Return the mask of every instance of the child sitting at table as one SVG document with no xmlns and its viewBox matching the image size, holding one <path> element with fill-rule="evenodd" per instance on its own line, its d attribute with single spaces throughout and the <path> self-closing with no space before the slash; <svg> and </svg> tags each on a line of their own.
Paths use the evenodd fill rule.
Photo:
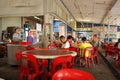
<svg viewBox="0 0 120 80">
<path fill-rule="evenodd" d="M 70 44 L 64 36 L 60 36 L 60 40 L 62 43 L 61 49 L 62 48 L 70 48 Z"/>
</svg>

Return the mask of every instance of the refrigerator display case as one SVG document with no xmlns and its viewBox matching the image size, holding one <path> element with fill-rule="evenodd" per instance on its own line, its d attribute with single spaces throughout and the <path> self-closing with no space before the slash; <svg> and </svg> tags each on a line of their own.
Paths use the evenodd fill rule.
<svg viewBox="0 0 120 80">
<path fill-rule="evenodd" d="M 27 37 L 29 34 L 30 29 L 30 25 L 26 24 L 24 24 L 24 40 L 27 41 Z"/>
</svg>

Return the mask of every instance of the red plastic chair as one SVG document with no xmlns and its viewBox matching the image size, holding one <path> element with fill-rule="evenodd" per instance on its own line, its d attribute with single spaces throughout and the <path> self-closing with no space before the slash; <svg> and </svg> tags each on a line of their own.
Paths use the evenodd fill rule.
<svg viewBox="0 0 120 80">
<path fill-rule="evenodd" d="M 95 47 L 94 48 L 94 54 L 92 54 L 93 58 L 95 59 L 96 63 L 99 63 L 100 62 L 98 56 L 98 46 L 97 46 Z"/>
<path fill-rule="evenodd" d="M 114 48 L 115 50 L 115 55 L 117 61 L 119 58 L 120 49 L 116 47 Z"/>
<path fill-rule="evenodd" d="M 23 50 L 19 50 L 16 55 L 17 62 L 18 61 L 21 59 Z"/>
<path fill-rule="evenodd" d="M 16 44 L 14 42 L 10 42 L 7 44 Z"/>
<path fill-rule="evenodd" d="M 80 57 L 80 65 L 81 67 L 83 63 L 82 60 L 84 58 L 86 63 L 86 67 L 89 68 L 90 66 L 90 59 L 92 61 L 92 65 L 94 68 L 94 60 L 92 54 L 94 54 L 94 48 L 92 47 L 86 47 L 84 50 L 84 56 L 82 57 Z M 88 57 L 85 56 L 86 52 L 87 50 L 89 54 L 88 53 Z"/>
<path fill-rule="evenodd" d="M 43 65 L 41 66 L 47 68 L 48 67 L 48 63 L 47 59 L 42 59 L 37 61 L 39 61 L 39 64 Z M 26 49 L 27 50 L 35 50 L 35 48 L 31 46 L 27 46 Z M 41 50 L 48 50 L 48 48 L 38 48 Z"/>
<path fill-rule="evenodd" d="M 115 55 L 115 47 L 113 46 L 109 46 L 110 50 L 109 48 L 109 55 L 113 58 Z"/>
<path fill-rule="evenodd" d="M 68 56 L 70 55 L 66 56 L 61 56 L 54 59 L 52 66 L 52 70 L 49 72 L 47 74 L 48 77 L 52 77 L 53 75 L 57 70 L 56 70 L 58 66 L 61 66 L 60 70 L 61 69 L 68 68 L 72 67 L 72 56 Z"/>
<path fill-rule="evenodd" d="M 110 49 L 108 45 L 104 45 L 105 55 L 106 58 L 108 56 L 109 52 Z"/>
<path fill-rule="evenodd" d="M 35 50 L 35 48 L 31 46 L 27 46 L 26 49 L 27 50 Z"/>
<path fill-rule="evenodd" d="M 105 48 L 105 57 L 109 56 L 108 55 L 112 57 L 114 57 L 115 53 L 115 47 L 110 45 L 106 45 Z"/>
<path fill-rule="evenodd" d="M 25 63 L 24 65 L 25 61 L 24 63 L 22 59 L 23 54 L 21 53 L 24 51 L 20 50 L 19 50 L 16 55 L 16 59 L 17 59 L 18 66 L 20 73 L 19 80 L 24 80 L 24 78 L 28 76 L 28 68 L 27 68 Z"/>
<path fill-rule="evenodd" d="M 49 48 L 38 48 L 41 50 L 49 50 Z"/>
<path fill-rule="evenodd" d="M 69 50 L 69 48 L 60 48 L 63 50 Z"/>
<path fill-rule="evenodd" d="M 116 60 L 116 66 L 120 71 L 120 55 L 118 55 L 118 58 Z"/>
<path fill-rule="evenodd" d="M 20 42 L 20 45 L 28 45 L 32 44 L 32 42 Z"/>
<path fill-rule="evenodd" d="M 49 46 L 48 44 L 48 48 L 51 49 L 56 49 L 58 47 L 54 44 L 50 44 Z"/>
<path fill-rule="evenodd" d="M 81 70 L 73 69 L 63 69 L 58 71 L 53 75 L 52 80 L 94 80 L 94 77 L 89 73 Z"/>
<path fill-rule="evenodd" d="M 22 55 L 22 56 L 20 60 L 20 68 L 21 66 L 20 71 L 20 75 L 21 73 L 19 80 L 24 80 L 24 77 L 27 77 L 27 80 L 39 80 L 39 76 L 41 76 L 42 80 L 44 80 L 44 76 L 43 78 L 44 74 L 43 71 L 39 69 L 39 65 L 37 60 L 33 55 L 29 54 L 26 54 Z M 41 66 L 41 65 L 40 64 L 40 66 Z"/>
</svg>

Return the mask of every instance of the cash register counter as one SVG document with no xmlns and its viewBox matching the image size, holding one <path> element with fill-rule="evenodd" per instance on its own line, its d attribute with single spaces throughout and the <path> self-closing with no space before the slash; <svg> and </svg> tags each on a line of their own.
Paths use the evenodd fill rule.
<svg viewBox="0 0 120 80">
<path fill-rule="evenodd" d="M 25 50 L 25 46 L 24 46 L 17 44 L 7 44 L 7 52 L 8 60 L 8 64 L 13 65 L 17 65 L 16 54 L 18 50 Z"/>
</svg>

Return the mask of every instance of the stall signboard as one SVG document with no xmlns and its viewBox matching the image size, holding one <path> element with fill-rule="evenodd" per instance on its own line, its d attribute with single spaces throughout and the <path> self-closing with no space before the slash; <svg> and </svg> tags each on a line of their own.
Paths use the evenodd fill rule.
<svg viewBox="0 0 120 80">
<path fill-rule="evenodd" d="M 120 32 L 120 26 L 117 27 L 117 32 Z"/>
<path fill-rule="evenodd" d="M 77 31 L 92 31 L 92 28 L 88 27 L 89 28 L 77 28 Z"/>
</svg>

